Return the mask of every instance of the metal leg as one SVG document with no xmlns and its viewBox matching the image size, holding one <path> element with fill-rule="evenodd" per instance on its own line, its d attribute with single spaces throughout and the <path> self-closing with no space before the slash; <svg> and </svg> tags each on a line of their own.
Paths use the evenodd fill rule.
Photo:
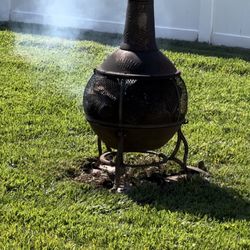
<svg viewBox="0 0 250 250">
<path fill-rule="evenodd" d="M 99 157 L 103 154 L 102 147 L 102 142 L 100 138 L 98 136 L 97 144 L 98 142 L 98 149 Z M 105 144 L 107 151 L 108 152 L 112 152 L 112 149 L 106 145 Z"/>
<path fill-rule="evenodd" d="M 99 158 L 102 154 L 102 143 L 100 138 L 98 136 L 97 144 L 98 142 L 98 148 Z"/>
<path fill-rule="evenodd" d="M 186 139 L 181 130 L 181 128 L 179 131 L 182 142 L 183 142 L 184 148 L 183 164 L 183 168 L 185 169 L 183 169 L 186 173 L 188 170 L 187 166 L 188 152 L 189 152 L 188 143 Z"/>
<path fill-rule="evenodd" d="M 178 137 L 177 141 L 176 146 L 173 152 L 169 158 L 169 160 L 171 160 L 175 162 L 181 166 L 182 170 L 186 173 L 188 172 L 187 164 L 188 152 L 188 145 L 187 141 L 182 132 L 180 128 L 178 132 Z M 184 147 L 184 153 L 183 160 L 178 159 L 176 156 L 180 148 L 181 142 L 183 143 Z"/>
<path fill-rule="evenodd" d="M 119 143 L 117 152 L 116 156 L 115 169 L 115 178 L 113 190 L 117 191 L 117 189 L 122 188 L 123 188 L 124 183 L 121 183 L 121 180 L 125 172 L 125 169 L 123 159 L 124 147 L 123 149 L 124 141 L 124 137 L 122 132 L 120 132 L 119 135 Z"/>
<path fill-rule="evenodd" d="M 120 129 L 118 136 L 119 136 L 118 150 L 117 151 L 115 166 L 115 178 L 113 190 L 119 191 L 123 189 L 124 189 L 124 179 L 122 184 L 121 181 L 121 180 L 125 173 L 125 168 L 123 162 L 124 142 L 124 133 L 123 129 Z M 119 106 L 119 124 L 122 125 L 123 123 L 123 106 L 125 86 L 126 80 L 122 79 L 118 82 L 120 83 L 120 87 Z"/>
<path fill-rule="evenodd" d="M 175 158 L 175 157 L 178 152 L 180 148 L 181 142 L 181 137 L 179 131 L 180 131 L 179 129 L 178 134 L 177 140 L 175 148 L 172 153 L 169 157 L 169 159 L 171 159 Z"/>
</svg>

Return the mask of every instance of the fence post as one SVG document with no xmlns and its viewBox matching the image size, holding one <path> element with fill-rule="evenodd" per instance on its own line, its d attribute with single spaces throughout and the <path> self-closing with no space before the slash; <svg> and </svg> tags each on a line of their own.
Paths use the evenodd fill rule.
<svg viewBox="0 0 250 250">
<path fill-rule="evenodd" d="M 11 0 L 0 0 L 0 21 L 4 22 L 9 21 L 10 14 L 11 4 Z"/>
<path fill-rule="evenodd" d="M 206 42 L 211 43 L 213 28 L 214 10 L 214 1 L 216 0 L 200 0 L 200 13 L 199 34 L 198 38 L 199 42 Z"/>
</svg>

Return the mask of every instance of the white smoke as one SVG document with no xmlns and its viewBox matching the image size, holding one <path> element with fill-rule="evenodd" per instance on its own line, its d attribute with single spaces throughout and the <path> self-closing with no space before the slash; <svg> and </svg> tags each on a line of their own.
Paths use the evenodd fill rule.
<svg viewBox="0 0 250 250">
<path fill-rule="evenodd" d="M 74 30 L 66 29 L 63 30 L 64 34 L 68 35 L 73 38 L 77 38 L 78 34 L 76 29 L 87 30 L 108 31 L 114 33 L 121 33 L 123 30 L 123 25 L 125 17 L 125 12 L 126 0 L 90 0 L 92 1 L 86 0 L 40 0 L 36 2 L 37 8 L 41 13 L 43 17 L 43 24 L 47 24 L 54 27 L 51 32 L 54 35 L 60 35 L 62 31 L 62 28 L 75 28 Z M 114 12 L 114 8 L 110 8 L 110 5 L 117 5 L 117 11 Z"/>
<path fill-rule="evenodd" d="M 86 71 L 86 64 L 90 64 L 91 60 L 94 60 L 94 55 L 89 55 L 89 51 L 81 52 L 81 58 L 76 58 L 74 55 L 75 46 L 78 46 L 76 40 L 80 36 L 81 40 L 85 38 L 84 30 L 94 30 L 105 31 L 110 30 L 110 26 L 118 27 L 117 31 L 115 27 L 113 32 L 122 32 L 123 28 L 123 23 L 125 19 L 125 12 L 127 0 L 52 0 L 13 0 L 13 10 L 22 13 L 32 13 L 38 16 L 38 20 L 34 18 L 34 23 L 39 23 L 45 25 L 42 29 L 42 34 L 53 36 L 55 38 L 35 39 L 28 37 L 29 41 L 25 41 L 25 37 L 21 35 L 16 35 L 16 53 L 32 64 L 43 65 L 55 65 L 61 71 L 65 71 L 65 81 L 55 82 L 61 90 L 67 93 L 81 93 L 82 84 L 76 81 L 72 82 L 67 81 L 67 75 L 72 75 L 81 65 L 82 71 L 85 67 L 85 75 L 86 79 L 81 79 L 85 83 L 92 73 L 92 69 Z M 62 49 L 61 53 L 53 53 L 58 46 Z M 35 84 L 46 84 L 46 81 L 40 81 L 39 78 Z M 110 8 L 110 5 L 116 5 L 118 10 L 114 13 L 114 8 Z M 29 28 L 24 28 L 24 32 L 30 33 Z M 32 24 L 32 18 L 28 21 Z M 71 41 L 63 38 L 70 38 Z M 33 33 L 38 33 L 35 29 Z M 120 43 L 117 40 L 117 45 Z M 93 65 L 95 68 L 97 65 Z"/>
<path fill-rule="evenodd" d="M 44 1 L 40 1 L 41 8 L 42 12 L 45 14 L 45 18 L 46 22 L 54 26 L 61 27 L 73 27 L 77 25 L 76 21 L 77 20 L 73 18 L 77 11 L 77 6 L 71 2 L 73 1 L 68 0 L 55 0 L 53 1 L 48 2 L 44 5 L 41 5 Z"/>
<path fill-rule="evenodd" d="M 127 0 L 11 0 L 10 20 L 15 22 L 30 23 L 48 25 L 53 27 L 50 32 L 51 35 L 56 35 L 67 34 L 72 36 L 72 38 L 77 38 L 78 32 L 76 29 L 87 30 L 94 30 L 104 32 L 119 33 L 123 33 L 123 26 L 125 19 L 125 12 Z M 67 28 L 73 28 L 76 30 L 71 30 L 67 31 Z"/>
</svg>

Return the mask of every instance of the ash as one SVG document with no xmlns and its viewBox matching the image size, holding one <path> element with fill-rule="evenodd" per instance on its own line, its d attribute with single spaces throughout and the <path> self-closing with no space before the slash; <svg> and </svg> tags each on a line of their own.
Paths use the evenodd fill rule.
<svg viewBox="0 0 250 250">
<path fill-rule="evenodd" d="M 163 187 L 169 183 L 185 181 L 189 180 L 195 176 L 203 176 L 205 180 L 209 180 L 209 174 L 200 168 L 189 167 L 190 173 L 184 173 L 180 171 L 176 173 L 170 171 L 170 173 L 166 171 L 166 166 L 159 166 L 158 167 L 136 168 L 131 168 L 125 167 L 125 173 L 122 179 L 121 187 L 116 189 L 116 191 L 120 192 L 126 191 L 132 188 L 147 184 L 153 183 L 159 186 Z M 114 186 L 115 180 L 115 167 L 101 164 L 98 158 L 89 158 L 82 161 L 80 168 L 80 172 L 78 176 L 74 177 L 74 180 L 86 183 L 98 188 L 108 189 L 112 191 Z M 204 168 L 203 162 L 199 162 L 198 167 Z"/>
</svg>

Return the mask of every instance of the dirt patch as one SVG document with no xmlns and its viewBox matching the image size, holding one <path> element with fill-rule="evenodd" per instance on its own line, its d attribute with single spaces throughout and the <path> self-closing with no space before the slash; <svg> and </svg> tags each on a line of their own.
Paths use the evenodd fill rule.
<svg viewBox="0 0 250 250">
<path fill-rule="evenodd" d="M 159 167 L 136 168 L 126 168 L 126 173 L 124 177 L 124 181 L 128 187 L 139 186 L 146 183 L 153 183 L 162 186 L 172 182 L 184 181 L 195 175 L 208 175 L 205 172 L 197 168 L 189 167 L 189 173 L 187 174 L 180 171 L 176 173 L 168 173 L 165 166 L 157 166 Z M 111 189 L 114 185 L 115 175 L 115 167 L 113 166 L 104 165 L 100 164 L 99 159 L 95 158 L 90 158 L 83 160 L 80 164 L 80 171 L 78 176 L 74 176 L 74 180 L 90 184 L 94 186 L 107 189 Z"/>
</svg>

